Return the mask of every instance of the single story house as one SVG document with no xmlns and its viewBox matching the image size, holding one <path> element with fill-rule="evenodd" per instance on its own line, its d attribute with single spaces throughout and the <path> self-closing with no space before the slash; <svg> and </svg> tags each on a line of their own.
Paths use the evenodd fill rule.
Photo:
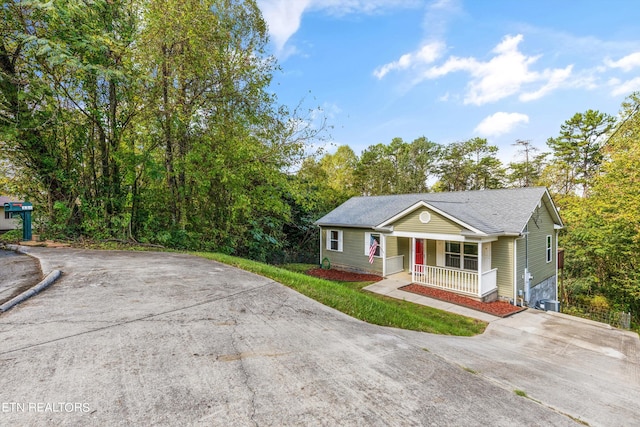
<svg viewBox="0 0 640 427">
<path fill-rule="evenodd" d="M 4 203 L 17 202 L 17 200 L 4 196 L 0 196 L 0 233 L 5 232 L 11 230 L 20 228 L 19 218 L 12 218 L 9 212 L 4 212 Z"/>
<path fill-rule="evenodd" d="M 539 299 L 557 300 L 557 265 L 558 232 L 564 227 L 559 213 L 547 189 L 543 187 L 361 197 L 353 197 L 320 219 L 316 223 L 320 228 L 320 262 L 337 269 L 388 276 L 400 272 L 410 273 L 412 282 L 455 292 L 485 301 L 498 299 L 508 301 L 515 305 L 535 305 Z"/>
</svg>

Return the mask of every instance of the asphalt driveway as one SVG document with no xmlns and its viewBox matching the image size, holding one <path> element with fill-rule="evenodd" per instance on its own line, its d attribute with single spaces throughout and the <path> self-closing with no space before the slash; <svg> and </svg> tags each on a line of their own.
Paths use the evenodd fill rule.
<svg viewBox="0 0 640 427">
<path fill-rule="evenodd" d="M 107 252 L 67 249 L 28 248 L 40 260 L 44 273 L 60 268 L 64 276 L 39 295 L 0 315 L 0 367 L 0 425 L 482 425 L 503 426 L 526 425 L 577 425 L 571 416 L 595 425 L 639 425 L 638 344 L 629 336 L 629 347 L 601 358 L 600 348 L 584 348 L 562 341 L 543 349 L 533 344 L 540 330 L 523 330 L 531 326 L 491 326 L 483 336 L 470 338 L 443 337 L 369 325 L 321 305 L 269 279 L 197 257 L 167 253 Z M 582 412 L 587 402 L 570 403 L 581 390 L 592 392 L 607 372 L 626 371 L 626 381 L 612 390 L 613 377 L 589 403 L 595 410 Z M 574 359 L 599 365 L 580 373 L 578 366 L 570 365 L 575 377 L 561 377 L 561 365 Z M 544 329 L 552 316 L 543 314 L 531 327 Z M 538 370 L 547 373 L 540 382 L 526 376 Z M 568 380 L 575 389 L 565 400 L 561 399 Z M 514 389 L 524 390 L 531 398 L 515 395 Z M 550 362 L 543 358 L 545 351 L 555 352 Z M 616 398 L 625 411 L 609 405 Z"/>
</svg>

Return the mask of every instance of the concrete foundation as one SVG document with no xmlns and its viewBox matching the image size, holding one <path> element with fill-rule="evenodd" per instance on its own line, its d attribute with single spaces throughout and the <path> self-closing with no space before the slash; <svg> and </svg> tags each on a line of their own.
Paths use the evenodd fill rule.
<svg viewBox="0 0 640 427">
<path fill-rule="evenodd" d="M 528 304 L 531 307 L 535 307 L 538 301 L 543 299 L 548 300 L 557 300 L 558 296 L 556 290 L 556 276 L 553 276 L 540 283 L 530 289 L 530 296 Z"/>
</svg>

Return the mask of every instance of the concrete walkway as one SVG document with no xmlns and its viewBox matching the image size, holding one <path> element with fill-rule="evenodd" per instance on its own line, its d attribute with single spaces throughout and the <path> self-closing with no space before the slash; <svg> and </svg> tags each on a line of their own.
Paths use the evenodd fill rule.
<svg viewBox="0 0 640 427">
<path fill-rule="evenodd" d="M 362 289 L 375 293 L 398 299 L 412 302 L 418 304 L 427 306 L 487 322 L 491 322 L 500 319 L 500 317 L 458 305 L 436 299 L 400 290 L 398 288 L 407 285 L 411 283 L 410 276 L 405 273 L 399 273 L 368 286 Z"/>
</svg>

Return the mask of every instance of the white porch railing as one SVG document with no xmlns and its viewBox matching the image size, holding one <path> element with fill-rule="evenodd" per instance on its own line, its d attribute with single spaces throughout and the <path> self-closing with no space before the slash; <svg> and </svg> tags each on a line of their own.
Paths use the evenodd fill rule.
<svg viewBox="0 0 640 427">
<path fill-rule="evenodd" d="M 497 269 L 491 270 L 482 274 L 482 289 L 479 289 L 478 273 L 464 270 L 443 268 L 424 265 L 414 265 L 414 269 L 412 276 L 412 281 L 418 283 L 440 288 L 446 290 L 458 292 L 480 297 L 485 295 L 496 288 Z"/>
<path fill-rule="evenodd" d="M 386 274 L 389 275 L 404 271 L 404 267 L 403 266 L 404 262 L 404 258 L 403 254 L 398 256 L 390 257 L 386 259 Z"/>
<path fill-rule="evenodd" d="M 483 296 L 496 289 L 497 285 L 497 268 L 493 269 L 482 273 L 481 283 L 480 281 L 481 288 L 478 296 Z"/>
</svg>

